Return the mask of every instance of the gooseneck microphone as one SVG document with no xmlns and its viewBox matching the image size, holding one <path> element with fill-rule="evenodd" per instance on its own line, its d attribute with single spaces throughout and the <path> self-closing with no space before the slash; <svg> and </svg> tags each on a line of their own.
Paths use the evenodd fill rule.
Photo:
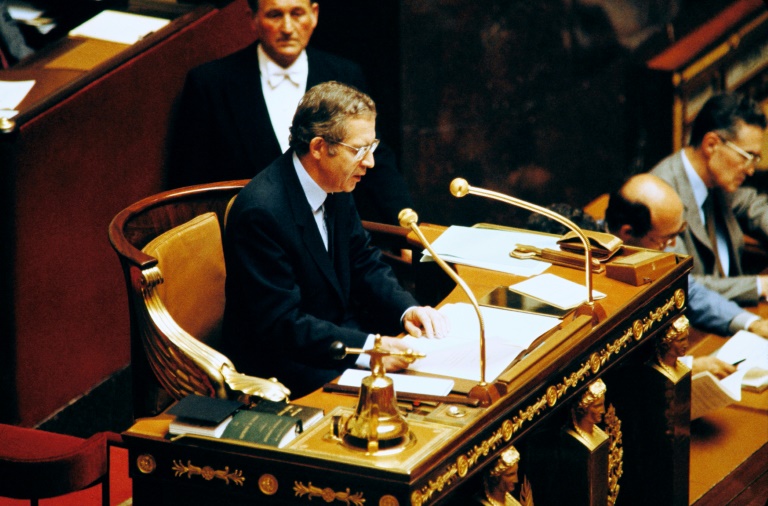
<svg viewBox="0 0 768 506">
<path fill-rule="evenodd" d="M 407 208 L 400 211 L 398 219 L 401 226 L 414 232 L 423 246 L 427 249 L 441 268 L 452 280 L 458 284 L 468 297 L 477 315 L 480 328 L 480 383 L 469 391 L 469 398 L 478 399 L 481 406 L 488 406 L 500 397 L 498 386 L 487 384 L 485 375 L 486 363 L 486 345 L 484 320 L 478 303 L 475 296 L 464 280 L 437 254 L 418 226 L 418 214 L 411 209 Z"/>
<path fill-rule="evenodd" d="M 514 197 L 489 190 L 471 186 L 464 178 L 455 178 L 450 185 L 450 193 L 456 197 L 461 198 L 469 194 L 476 195 L 500 201 L 545 216 L 558 222 L 576 234 L 584 247 L 585 255 L 584 269 L 585 273 L 587 293 L 587 305 L 595 323 L 605 316 L 604 310 L 596 305 L 593 297 L 592 264 L 592 251 L 587 237 L 581 229 L 575 223 L 563 216 L 546 208 L 537 205 Z"/>
</svg>

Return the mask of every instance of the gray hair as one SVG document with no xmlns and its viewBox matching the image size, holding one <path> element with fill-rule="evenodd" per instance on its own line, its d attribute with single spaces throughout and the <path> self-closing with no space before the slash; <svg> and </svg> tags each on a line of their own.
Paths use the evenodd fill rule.
<svg viewBox="0 0 768 506">
<path fill-rule="evenodd" d="M 291 125 L 289 143 L 299 156 L 308 153 L 310 141 L 316 137 L 320 137 L 330 143 L 342 142 L 347 133 L 347 123 L 349 119 L 358 118 L 376 118 L 376 107 L 374 101 L 366 94 L 351 86 L 334 81 L 329 81 L 315 86 L 306 93 L 300 101 Z"/>
</svg>

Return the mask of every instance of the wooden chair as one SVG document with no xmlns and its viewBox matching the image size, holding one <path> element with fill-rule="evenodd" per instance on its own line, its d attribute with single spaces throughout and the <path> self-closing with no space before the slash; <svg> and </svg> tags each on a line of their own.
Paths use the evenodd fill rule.
<svg viewBox="0 0 768 506">
<path fill-rule="evenodd" d="M 114 445 L 121 446 L 123 441 L 118 434 L 110 432 L 100 432 L 87 439 L 40 430 L 9 425 L 0 424 L 0 496 L 18 499 L 29 499 L 32 506 L 37 506 L 39 499 L 50 498 L 86 489 L 100 484 L 102 488 L 102 505 L 109 506 L 110 502 L 109 475 L 109 448 Z"/>
<path fill-rule="evenodd" d="M 231 200 L 248 181 L 242 180 L 193 186 L 169 191 L 146 198 L 121 211 L 109 225 L 109 239 L 121 262 L 127 286 L 130 314 L 134 417 L 156 415 L 173 400 L 191 394 L 223 398 L 233 398 L 254 395 L 275 400 L 287 398 L 289 391 L 276 380 L 251 377 L 237 372 L 232 362 L 216 350 L 220 337 L 223 312 L 225 271 L 221 235 L 225 212 Z"/>
</svg>

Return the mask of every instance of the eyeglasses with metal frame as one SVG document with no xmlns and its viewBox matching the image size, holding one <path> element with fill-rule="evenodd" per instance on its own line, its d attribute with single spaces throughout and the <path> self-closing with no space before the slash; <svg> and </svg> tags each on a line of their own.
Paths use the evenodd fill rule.
<svg viewBox="0 0 768 506">
<path fill-rule="evenodd" d="M 357 162 L 363 160 L 368 153 L 374 153 L 380 142 L 380 139 L 375 139 L 371 144 L 359 147 L 357 147 L 338 141 L 333 142 L 333 143 L 341 145 L 350 149 L 355 152 L 354 161 Z"/>
<path fill-rule="evenodd" d="M 741 156 L 744 160 L 744 164 L 751 164 L 756 165 L 760 163 L 761 159 L 760 155 L 748 152 L 731 141 L 726 139 L 718 134 L 718 136 L 727 148 L 728 147 Z"/>
</svg>

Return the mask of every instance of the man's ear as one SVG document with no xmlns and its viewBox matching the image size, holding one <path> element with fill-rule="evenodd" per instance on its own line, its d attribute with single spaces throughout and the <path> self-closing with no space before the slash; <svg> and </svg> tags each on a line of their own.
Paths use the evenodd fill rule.
<svg viewBox="0 0 768 506">
<path fill-rule="evenodd" d="M 321 157 L 321 150 L 325 144 L 327 150 L 327 144 L 323 138 L 319 137 L 314 137 L 309 144 L 309 152 L 312 157 L 318 161 Z"/>
<path fill-rule="evenodd" d="M 317 26 L 319 18 L 319 4 L 316 2 L 312 2 L 311 5 L 311 10 L 313 14 L 314 22 L 314 24 L 312 28 L 314 30 Z"/>
<path fill-rule="evenodd" d="M 714 132 L 707 132 L 702 139 L 701 144 L 701 150 L 705 155 L 708 159 L 712 157 L 718 145 L 722 142 L 719 136 Z"/>
</svg>

